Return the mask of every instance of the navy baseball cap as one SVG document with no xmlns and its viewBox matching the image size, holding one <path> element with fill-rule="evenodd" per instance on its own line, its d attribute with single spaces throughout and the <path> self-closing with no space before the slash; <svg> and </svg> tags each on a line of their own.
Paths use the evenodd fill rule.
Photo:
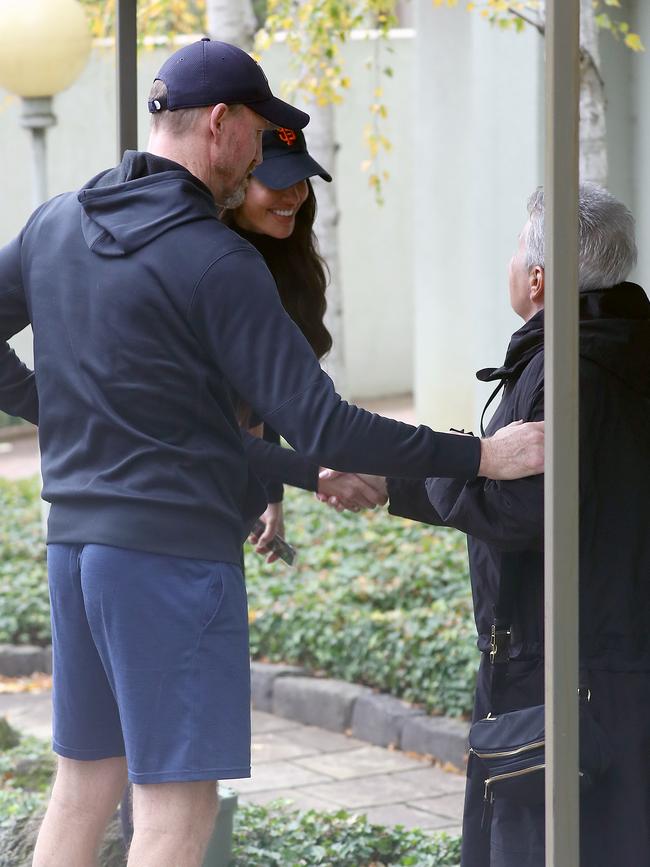
<svg viewBox="0 0 650 867">
<path fill-rule="evenodd" d="M 272 95 L 267 78 L 260 66 L 246 52 L 231 44 L 211 40 L 207 37 L 180 49 L 168 58 L 154 80 L 162 80 L 167 88 L 167 98 L 149 100 L 148 106 L 151 113 L 160 111 L 216 105 L 220 103 L 230 105 L 239 103 L 249 107 L 269 122 L 278 126 L 300 129 L 308 124 L 310 116 Z"/>
<path fill-rule="evenodd" d="M 317 175 L 330 183 L 332 176 L 315 161 L 308 152 L 304 135 L 301 131 L 283 127 L 276 130 L 271 130 L 263 132 L 263 162 L 253 170 L 253 176 L 270 188 L 275 190 L 284 189 L 309 177 Z"/>
</svg>

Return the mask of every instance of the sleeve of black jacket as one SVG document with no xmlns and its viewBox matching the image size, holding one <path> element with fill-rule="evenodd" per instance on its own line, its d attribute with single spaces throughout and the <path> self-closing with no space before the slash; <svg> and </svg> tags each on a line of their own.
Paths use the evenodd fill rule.
<svg viewBox="0 0 650 867">
<path fill-rule="evenodd" d="M 283 484 L 315 492 L 318 485 L 318 465 L 306 459 L 291 449 L 281 447 L 279 435 L 270 426 L 264 425 L 264 439 L 250 435 L 247 431 L 243 435 L 244 445 L 249 464 L 255 474 L 265 486 L 269 503 L 280 502 L 283 498 Z"/>
<path fill-rule="evenodd" d="M 232 251 L 211 264 L 197 284 L 188 311 L 189 320 L 205 350 L 240 395 L 305 458 L 337 470 L 403 477 L 422 478 L 434 475 L 467 479 L 475 477 L 480 461 L 480 443 L 478 439 L 434 432 L 425 426 L 415 427 L 381 417 L 344 402 L 336 393 L 332 382 L 322 370 L 307 341 L 282 307 L 274 281 L 258 253 L 251 248 Z"/>
<path fill-rule="evenodd" d="M 425 485 L 433 510 L 440 516 L 442 524 L 456 528 L 501 550 L 544 550 L 544 475 L 539 475 L 513 481 L 496 481 L 480 478 L 461 484 L 453 479 L 427 478 Z M 531 409 L 525 421 L 539 421 L 543 419 L 544 401 L 543 388 L 539 388 L 531 398 Z"/>
<path fill-rule="evenodd" d="M 444 525 L 444 521 L 432 504 L 429 498 L 425 479 L 406 479 L 390 478 L 386 480 L 389 500 L 388 510 L 391 515 L 406 518 L 423 523 L 437 526 Z"/>
<path fill-rule="evenodd" d="M 18 237 L 0 250 L 0 410 L 12 416 L 23 418 L 38 425 L 38 400 L 34 372 L 21 362 L 9 345 L 8 340 L 28 325 L 30 320 L 23 289 L 20 251 L 21 239 Z"/>
</svg>

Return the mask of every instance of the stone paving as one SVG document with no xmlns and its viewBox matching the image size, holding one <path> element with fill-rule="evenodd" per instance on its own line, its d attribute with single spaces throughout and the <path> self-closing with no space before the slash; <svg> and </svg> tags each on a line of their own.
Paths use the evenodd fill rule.
<svg viewBox="0 0 650 867">
<path fill-rule="evenodd" d="M 39 471 L 40 465 L 38 449 L 35 435 L 24 435 L 9 439 L 0 427 L 0 476 L 11 479 L 17 479 L 36 475 Z"/>
<path fill-rule="evenodd" d="M 428 830 L 444 830 L 450 833 L 460 833 L 464 785 L 464 777 L 460 774 L 448 772 L 417 756 L 369 745 L 346 735 L 335 733 L 313 726 L 307 726 L 263 712 L 253 711 L 252 779 L 231 781 L 227 784 L 239 793 L 241 800 L 263 805 L 278 799 L 287 799 L 298 809 L 333 811 L 344 808 L 354 813 L 366 814 L 370 821 L 386 825 L 402 824 L 408 828 L 418 827 Z M 51 720 L 49 692 L 36 693 L 0 694 L 0 716 L 6 716 L 13 725 L 22 731 L 49 739 Z"/>
</svg>

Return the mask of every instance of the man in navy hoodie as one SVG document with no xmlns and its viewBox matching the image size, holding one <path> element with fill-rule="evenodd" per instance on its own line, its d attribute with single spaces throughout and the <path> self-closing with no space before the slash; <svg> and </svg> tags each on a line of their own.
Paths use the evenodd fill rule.
<svg viewBox="0 0 650 867">
<path fill-rule="evenodd" d="M 309 117 L 274 97 L 259 66 L 245 53 L 227 44 L 203 40 L 178 50 L 161 68 L 151 93 L 152 132 L 147 152 L 127 152 L 120 165 L 95 177 L 80 192 L 60 195 L 36 211 L 20 234 L 0 254 L 0 409 L 39 424 L 45 499 L 52 504 L 47 539 L 53 639 L 54 748 L 59 756 L 57 779 L 33 858 L 35 867 L 84 867 L 93 862 L 101 836 L 128 777 L 134 784 L 134 832 L 129 867 L 193 867 L 201 864 L 216 814 L 216 780 L 250 775 L 250 707 L 246 596 L 240 563 L 250 519 L 265 509 L 263 491 L 249 471 L 233 404 L 236 393 L 304 455 L 335 469 L 401 477 L 512 478 L 541 472 L 543 459 L 542 425 L 516 425 L 487 440 L 437 433 L 384 419 L 341 401 L 304 338 L 283 309 L 273 281 L 257 251 L 218 221 L 219 207 L 237 205 L 250 172 L 261 159 L 261 133 L 268 126 L 303 128 Z M 35 336 L 35 375 L 18 360 L 5 342 L 30 322 Z"/>
</svg>

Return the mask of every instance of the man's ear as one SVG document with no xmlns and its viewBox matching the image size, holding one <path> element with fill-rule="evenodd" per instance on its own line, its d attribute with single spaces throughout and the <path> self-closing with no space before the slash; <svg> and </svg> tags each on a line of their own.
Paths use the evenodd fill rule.
<svg viewBox="0 0 650 867">
<path fill-rule="evenodd" d="M 540 266 L 534 266 L 529 273 L 529 298 L 533 304 L 543 306 L 544 302 L 545 276 L 544 269 Z"/>
<path fill-rule="evenodd" d="M 214 137 L 220 135 L 223 129 L 223 122 L 228 112 L 228 106 L 222 103 L 215 105 L 211 112 L 209 124 L 210 130 Z"/>
</svg>

